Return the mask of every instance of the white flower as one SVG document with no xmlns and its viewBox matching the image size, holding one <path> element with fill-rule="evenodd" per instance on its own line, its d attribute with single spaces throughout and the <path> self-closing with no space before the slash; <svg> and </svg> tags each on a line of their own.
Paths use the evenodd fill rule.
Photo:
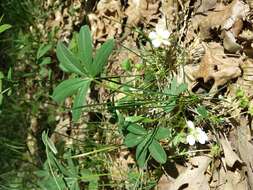
<svg viewBox="0 0 253 190">
<path fill-rule="evenodd" d="M 192 121 L 188 120 L 187 122 L 187 126 L 191 129 L 194 129 L 195 127 L 194 123 Z"/>
<path fill-rule="evenodd" d="M 156 31 L 150 32 L 149 37 L 151 39 L 152 43 L 152 45 L 156 48 L 160 47 L 162 44 L 166 45 L 170 45 L 170 43 L 168 39 L 170 36 L 171 32 L 168 31 L 168 30 L 157 27 L 159 26 L 157 24 Z"/>
<path fill-rule="evenodd" d="M 196 143 L 194 142 L 199 142 L 201 144 L 205 144 L 206 141 L 208 141 L 208 137 L 206 133 L 200 128 L 199 127 L 195 127 L 193 122 L 189 120 L 188 122 L 187 120 L 187 125 L 189 129 L 189 134 L 187 136 L 186 141 L 187 141 L 189 145 L 193 145 Z"/>
</svg>

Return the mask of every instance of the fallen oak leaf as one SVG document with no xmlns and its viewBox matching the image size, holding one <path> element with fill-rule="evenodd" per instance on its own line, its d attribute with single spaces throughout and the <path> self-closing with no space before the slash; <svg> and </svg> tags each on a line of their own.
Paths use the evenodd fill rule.
<svg viewBox="0 0 253 190">
<path fill-rule="evenodd" d="M 212 159 L 210 157 L 204 156 L 198 156 L 190 159 L 190 163 L 194 166 L 193 168 L 189 167 L 181 174 L 180 174 L 178 178 L 176 178 L 171 188 L 171 189 L 176 190 L 181 190 L 182 188 L 185 190 L 199 190 L 201 189 L 206 190 L 210 190 L 209 185 L 208 180 L 209 182 L 209 177 L 206 175 L 205 174 Z"/>
<path fill-rule="evenodd" d="M 242 61 L 238 58 L 234 58 L 226 57 L 224 53 L 224 49 L 217 43 L 210 43 L 209 46 L 204 43 L 202 43 L 204 47 L 205 51 L 205 53 L 201 60 L 200 64 L 197 70 L 193 71 L 192 70 L 192 75 L 195 79 L 196 80 L 202 77 L 205 83 L 209 80 L 212 79 L 215 81 L 210 91 L 211 92 L 215 92 L 219 86 L 223 85 L 232 79 L 239 77 L 241 74 L 241 70 L 239 66 Z"/>
</svg>

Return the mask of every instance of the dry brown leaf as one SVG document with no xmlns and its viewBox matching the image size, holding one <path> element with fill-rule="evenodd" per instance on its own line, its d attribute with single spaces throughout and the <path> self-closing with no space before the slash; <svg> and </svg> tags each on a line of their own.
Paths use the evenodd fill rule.
<svg viewBox="0 0 253 190">
<path fill-rule="evenodd" d="M 194 6 L 196 9 L 196 11 L 194 12 L 199 13 L 204 13 L 210 10 L 215 8 L 217 3 L 217 0 L 198 0 L 194 5 Z"/>
<path fill-rule="evenodd" d="M 98 2 L 96 11 L 92 13 L 88 14 L 89 21 L 90 23 L 94 41 L 104 42 L 107 38 L 117 37 L 120 34 L 122 33 L 122 26 L 121 24 L 123 16 L 122 9 L 120 1 L 114 0 L 102 0 Z"/>
<path fill-rule="evenodd" d="M 253 149 L 253 144 L 250 142 L 251 138 L 251 134 L 250 129 L 248 124 L 248 120 L 244 117 L 241 117 L 240 120 L 240 125 L 237 130 L 238 134 L 238 147 L 240 155 L 242 159 L 245 162 L 246 166 L 246 170 L 245 168 L 247 175 L 249 184 L 251 189 L 253 189 Z"/>
<path fill-rule="evenodd" d="M 241 47 L 236 41 L 236 39 L 234 35 L 231 31 L 224 31 L 223 36 L 223 42 L 224 48 L 230 52 L 233 52 L 234 53 L 241 49 Z"/>
<path fill-rule="evenodd" d="M 212 178 L 212 179 L 210 183 L 211 190 L 248 190 L 247 177 L 246 179 L 245 174 L 243 170 L 235 169 L 233 171 L 228 169 L 227 171 L 225 168 L 226 167 L 218 167 L 213 171 Z"/>
<path fill-rule="evenodd" d="M 218 44 L 216 43 L 212 43 L 207 46 L 207 45 L 203 43 L 203 45 L 205 48 L 205 53 L 203 57 L 199 66 L 198 70 L 192 73 L 192 76 L 196 79 L 203 78 L 204 82 L 206 82 L 211 79 L 214 79 L 214 83 L 210 92 L 215 92 L 219 86 L 223 85 L 232 79 L 239 77 L 241 75 L 241 71 L 239 67 L 241 61 L 240 59 L 227 57 L 225 56 L 223 48 Z"/>
<path fill-rule="evenodd" d="M 203 38 L 209 38 L 210 36 L 210 29 L 214 28 L 218 28 L 221 27 L 221 29 L 229 30 L 233 26 L 236 21 L 236 20 L 244 18 L 247 14 L 249 10 L 248 6 L 246 4 L 239 0 L 234 0 L 232 3 L 224 7 L 223 10 L 215 11 L 210 12 L 207 17 L 204 17 L 199 23 L 200 32 Z"/>
<path fill-rule="evenodd" d="M 128 18 L 127 21 L 127 25 L 130 27 L 136 27 L 140 22 L 144 23 L 151 24 L 151 20 L 158 19 L 159 17 L 158 11 L 159 7 L 159 1 L 151 2 L 147 0 L 129 0 L 129 7 L 126 9 L 125 14 L 126 14 Z"/>
<path fill-rule="evenodd" d="M 233 0 L 230 4 L 222 8 L 220 9 L 222 10 L 217 10 L 218 4 L 216 5 L 216 9 L 215 11 L 211 11 L 206 13 L 207 15 L 206 17 L 198 15 L 191 19 L 194 27 L 199 27 L 200 31 L 200 35 L 202 39 L 208 39 L 212 37 L 211 33 L 211 29 L 221 29 L 222 33 L 221 37 L 225 40 L 223 40 L 224 47 L 226 50 L 233 53 L 241 49 L 241 46 L 237 43 L 236 39 L 239 33 L 241 32 L 243 24 L 242 20 L 246 17 L 249 12 L 249 6 L 242 1 L 240 0 Z"/>
<path fill-rule="evenodd" d="M 188 167 L 186 171 L 185 171 L 181 174 L 179 176 L 172 185 L 173 186 L 169 189 L 178 190 L 182 190 L 180 189 L 189 190 L 198 190 L 202 189 L 205 190 L 209 190 L 209 183 L 208 185 L 209 178 L 205 173 L 212 159 L 210 157 L 204 156 L 198 156 L 191 159 L 190 162 L 192 165 L 192 167 Z"/>
<path fill-rule="evenodd" d="M 234 97 L 236 97 L 236 92 L 239 88 L 240 89 L 244 91 L 246 96 L 250 98 L 253 96 L 252 85 L 253 87 L 253 59 L 246 59 L 240 66 L 242 70 L 242 76 L 233 84 L 229 86 L 229 96 Z M 252 101 L 251 98 L 250 101 Z"/>
<path fill-rule="evenodd" d="M 162 5 L 160 9 L 164 16 L 166 17 L 167 23 L 170 27 L 174 29 L 175 27 L 176 29 L 175 21 L 178 16 L 178 1 L 176 0 L 162 0 Z"/>
<path fill-rule="evenodd" d="M 242 164 L 242 162 L 238 155 L 234 152 L 232 147 L 231 145 L 226 139 L 222 138 L 221 137 L 220 142 L 221 144 L 224 152 L 226 165 L 230 167 L 231 168 L 236 164 L 234 163 L 238 162 Z"/>
<path fill-rule="evenodd" d="M 171 184 L 173 183 L 174 179 L 169 176 L 163 175 L 162 176 L 158 182 L 156 189 L 157 190 L 167 190 L 171 189 Z"/>
</svg>

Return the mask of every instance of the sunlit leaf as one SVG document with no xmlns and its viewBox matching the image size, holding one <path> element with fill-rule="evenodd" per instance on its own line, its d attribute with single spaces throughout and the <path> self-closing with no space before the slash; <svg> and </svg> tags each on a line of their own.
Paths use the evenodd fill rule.
<svg viewBox="0 0 253 190">
<path fill-rule="evenodd" d="M 11 28 L 12 26 L 8 24 L 2 24 L 4 25 L 0 25 L 0 34 L 5 31 Z"/>
</svg>

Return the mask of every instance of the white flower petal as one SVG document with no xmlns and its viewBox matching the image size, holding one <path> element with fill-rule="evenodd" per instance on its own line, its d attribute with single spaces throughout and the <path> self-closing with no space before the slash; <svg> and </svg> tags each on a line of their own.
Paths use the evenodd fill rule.
<svg viewBox="0 0 253 190">
<path fill-rule="evenodd" d="M 194 145 L 195 143 L 195 139 L 193 135 L 188 135 L 186 139 L 189 145 Z"/>
<path fill-rule="evenodd" d="M 164 39 L 168 39 L 170 36 L 170 32 L 167 30 L 161 30 L 163 31 L 159 31 L 158 35 L 162 37 Z"/>
<path fill-rule="evenodd" d="M 157 38 L 157 33 L 155 32 L 150 32 L 149 34 L 149 38 L 152 40 Z"/>
<path fill-rule="evenodd" d="M 155 39 L 151 41 L 153 42 L 152 43 L 155 48 L 161 47 L 160 46 L 162 42 L 160 39 Z"/>
<path fill-rule="evenodd" d="M 206 141 L 208 141 L 208 137 L 206 133 L 201 129 L 200 128 L 196 128 L 196 130 L 198 134 L 197 135 L 197 140 L 200 142 L 198 143 L 205 144 Z"/>
<path fill-rule="evenodd" d="M 193 122 L 189 120 L 187 122 L 187 126 L 192 129 L 196 128 L 195 127 Z"/>
</svg>

